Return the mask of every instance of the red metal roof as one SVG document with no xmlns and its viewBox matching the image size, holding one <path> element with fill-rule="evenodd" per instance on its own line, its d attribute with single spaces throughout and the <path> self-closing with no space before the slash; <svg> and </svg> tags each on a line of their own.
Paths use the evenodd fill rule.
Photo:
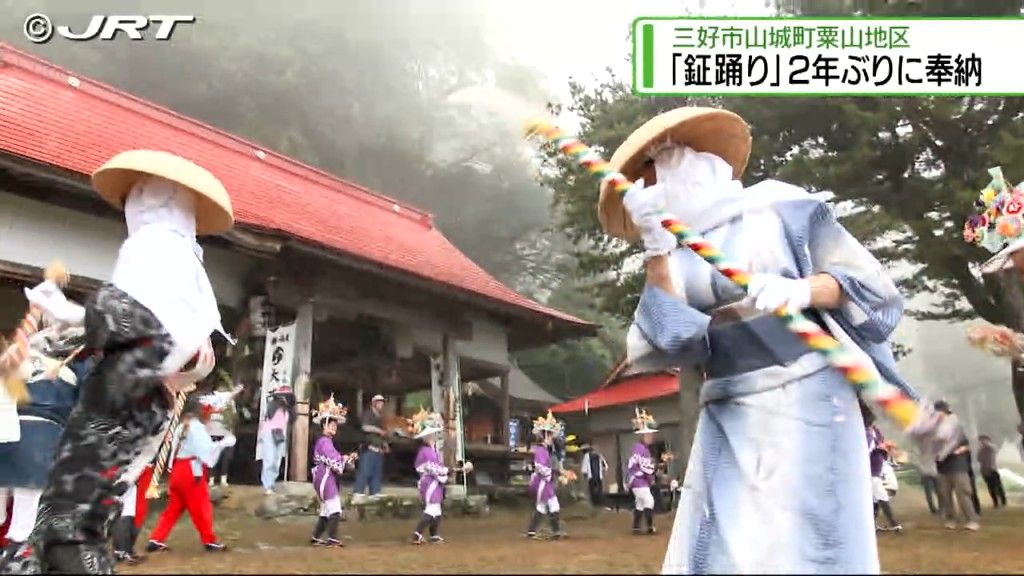
<svg viewBox="0 0 1024 576">
<path fill-rule="evenodd" d="M 362 259 L 501 304 L 509 305 L 555 321 L 589 327 L 586 322 L 530 300 L 497 281 L 458 250 L 435 228 L 430 214 L 365 189 L 184 116 L 73 73 L 0 43 L 0 151 L 88 176 L 111 156 L 127 149 L 145 148 L 166 150 L 197 162 L 215 174 L 230 192 L 237 222 L 242 226 L 287 234 L 312 244 Z"/>
<path fill-rule="evenodd" d="M 664 373 L 654 373 L 627 377 L 609 386 L 598 389 L 551 408 L 553 413 L 572 413 L 612 406 L 637 403 L 676 394 L 679 390 L 679 375 Z"/>
</svg>

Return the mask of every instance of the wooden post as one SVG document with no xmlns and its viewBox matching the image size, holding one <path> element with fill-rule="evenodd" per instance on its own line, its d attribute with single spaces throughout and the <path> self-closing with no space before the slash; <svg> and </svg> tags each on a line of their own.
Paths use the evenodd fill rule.
<svg viewBox="0 0 1024 576">
<path fill-rule="evenodd" d="M 703 370 L 698 367 L 681 367 L 679 377 L 679 390 L 678 394 L 679 404 L 678 443 L 674 454 L 681 481 L 685 476 L 690 457 L 700 411 L 700 389 L 704 379 Z"/>
<path fill-rule="evenodd" d="M 511 408 L 509 382 L 509 373 L 507 372 L 501 375 L 501 427 L 498 436 L 503 442 L 508 447 L 510 439 L 508 434 Z"/>
<path fill-rule="evenodd" d="M 461 377 L 455 340 L 449 335 L 445 333 L 442 343 L 442 374 L 443 390 L 446 397 L 444 419 L 447 432 L 445 445 L 443 450 L 446 467 L 454 467 L 457 460 L 465 460 L 464 449 L 464 429 L 462 419 Z M 453 490 L 453 494 L 459 491 Z"/>
<path fill-rule="evenodd" d="M 445 411 L 443 388 L 444 387 L 443 378 L 443 357 L 439 355 L 430 356 L 429 362 L 431 389 L 431 411 L 444 415 Z"/>
<path fill-rule="evenodd" d="M 308 480 L 309 434 L 309 405 L 312 387 L 309 380 L 311 369 L 313 329 L 313 303 L 307 303 L 300 306 L 297 311 L 295 336 L 296 356 L 296 372 L 299 376 L 295 379 L 296 415 L 292 427 L 291 462 L 289 480 L 303 482 Z"/>
</svg>

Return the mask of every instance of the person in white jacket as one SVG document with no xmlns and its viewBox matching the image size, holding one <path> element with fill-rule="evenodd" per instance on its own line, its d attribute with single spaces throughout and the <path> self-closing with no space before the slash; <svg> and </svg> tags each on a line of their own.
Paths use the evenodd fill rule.
<svg viewBox="0 0 1024 576">
<path fill-rule="evenodd" d="M 609 467 L 607 461 L 597 448 L 589 446 L 584 453 L 581 464 L 581 476 L 587 479 L 588 487 L 591 501 L 594 506 L 601 506 L 603 498 L 603 481 L 605 472 Z"/>
</svg>

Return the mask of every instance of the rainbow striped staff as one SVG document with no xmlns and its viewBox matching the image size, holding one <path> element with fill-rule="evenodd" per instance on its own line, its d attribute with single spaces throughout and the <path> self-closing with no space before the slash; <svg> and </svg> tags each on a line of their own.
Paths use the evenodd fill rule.
<svg viewBox="0 0 1024 576">
<path fill-rule="evenodd" d="M 878 377 L 875 371 L 867 366 L 818 325 L 799 312 L 791 312 L 784 307 L 775 311 L 776 316 L 782 319 L 786 326 L 812 349 L 824 355 L 831 366 L 838 370 L 862 396 L 882 409 L 885 414 L 906 430 L 915 422 L 920 410 L 918 404 L 899 389 Z M 633 185 L 624 175 L 612 169 L 608 163 L 589 147 L 574 137 L 567 135 L 548 118 L 539 118 L 527 123 L 527 136 L 538 134 L 555 145 L 562 153 L 572 158 L 591 173 L 610 183 L 617 194 L 624 195 Z M 661 225 L 678 238 L 680 242 L 695 252 L 727 278 L 746 291 L 749 289 L 750 273 L 729 262 L 717 248 L 680 220 L 666 214 Z"/>
<path fill-rule="evenodd" d="M 0 374 L 10 396 L 17 404 L 24 404 L 30 400 L 28 390 L 24 382 L 15 375 L 16 371 L 28 357 L 30 352 L 30 337 L 38 331 L 42 316 L 42 309 L 31 303 L 25 316 L 19 324 L 12 339 L 13 343 L 0 356 Z M 62 262 L 55 260 L 44 270 L 44 280 L 53 282 L 61 289 L 65 288 L 71 278 Z"/>
<path fill-rule="evenodd" d="M 158 498 L 160 493 L 159 486 L 159 482 L 166 469 L 167 463 L 170 457 L 170 451 L 174 442 L 174 435 L 180 419 L 187 397 L 187 392 L 183 391 L 176 392 L 175 402 L 166 433 L 157 456 L 153 471 L 152 478 L 145 494 L 145 498 L 150 499 L 154 499 Z"/>
</svg>

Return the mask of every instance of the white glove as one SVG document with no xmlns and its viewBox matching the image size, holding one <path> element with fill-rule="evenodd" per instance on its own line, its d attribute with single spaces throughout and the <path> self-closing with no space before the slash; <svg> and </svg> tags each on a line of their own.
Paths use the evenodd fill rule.
<svg viewBox="0 0 1024 576">
<path fill-rule="evenodd" d="M 748 287 L 749 293 L 755 300 L 754 304 L 757 309 L 764 311 L 772 312 L 785 305 L 790 312 L 797 312 L 809 307 L 811 302 L 811 289 L 809 281 L 805 279 L 792 279 L 774 274 L 754 274 L 751 279 Z"/>
<path fill-rule="evenodd" d="M 30 289 L 25 288 L 25 294 L 30 303 L 39 307 L 45 315 L 55 320 L 56 323 L 66 326 L 80 326 L 84 324 L 85 311 L 83 307 L 68 301 L 59 288 L 51 281 L 46 281 Z"/>
<path fill-rule="evenodd" d="M 623 203 L 640 232 L 645 250 L 645 259 L 667 254 L 677 247 L 677 238 L 662 227 L 661 220 L 665 213 L 665 193 L 663 185 L 657 184 L 645 188 L 643 179 L 638 179 L 623 198 Z"/>
<path fill-rule="evenodd" d="M 212 371 L 215 365 L 215 357 L 211 342 L 208 338 L 196 353 L 198 356 L 195 366 L 187 371 L 181 371 L 165 376 L 165 385 L 173 391 L 182 391 L 202 380 Z"/>
<path fill-rule="evenodd" d="M 230 434 L 218 441 L 218 446 L 221 448 L 227 448 L 235 446 L 237 440 L 235 436 Z"/>
</svg>

